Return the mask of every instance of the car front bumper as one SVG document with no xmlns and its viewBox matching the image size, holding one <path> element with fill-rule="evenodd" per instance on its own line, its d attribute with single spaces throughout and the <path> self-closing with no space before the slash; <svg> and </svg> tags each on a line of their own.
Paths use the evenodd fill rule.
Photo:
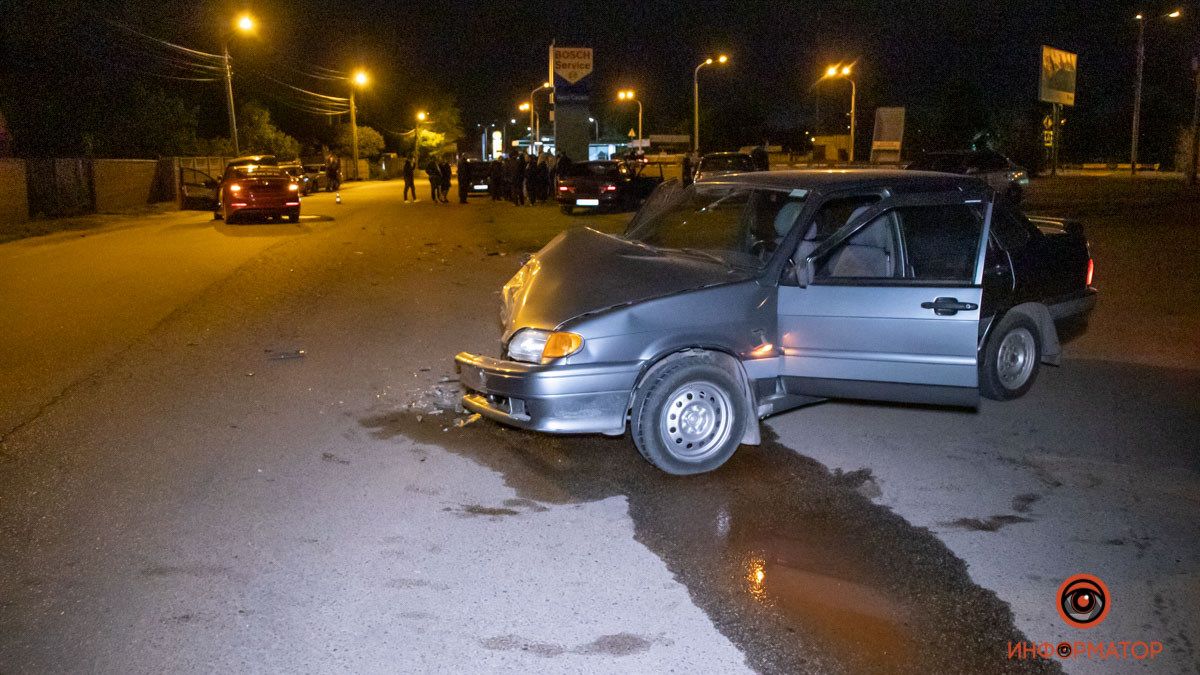
<svg viewBox="0 0 1200 675">
<path fill-rule="evenodd" d="M 599 433 L 618 435 L 624 432 L 626 415 L 631 393 L 641 371 L 641 363 L 620 363 L 561 365 L 538 365 L 505 360 L 462 352 L 455 359 L 464 393 L 461 403 L 465 408 L 508 426 L 553 433 Z"/>
</svg>

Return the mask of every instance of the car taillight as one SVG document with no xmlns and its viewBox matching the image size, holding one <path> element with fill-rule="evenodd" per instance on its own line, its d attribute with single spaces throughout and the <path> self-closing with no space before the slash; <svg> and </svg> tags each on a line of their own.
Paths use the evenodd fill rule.
<svg viewBox="0 0 1200 675">
<path fill-rule="evenodd" d="M 569 192 L 573 191 L 574 188 L 570 186 L 564 185 L 558 188 L 560 192 Z"/>
<path fill-rule="evenodd" d="M 605 184 L 602 186 L 602 190 L 608 192 L 613 192 L 617 190 L 617 186 L 614 184 Z"/>
<path fill-rule="evenodd" d="M 1086 279 L 1085 285 L 1091 286 L 1093 282 L 1094 272 L 1094 263 L 1093 259 L 1089 258 L 1087 266 Z"/>
<path fill-rule="evenodd" d="M 229 188 L 231 192 L 240 192 L 242 188 L 241 184 L 233 183 L 235 184 L 231 184 Z"/>
</svg>

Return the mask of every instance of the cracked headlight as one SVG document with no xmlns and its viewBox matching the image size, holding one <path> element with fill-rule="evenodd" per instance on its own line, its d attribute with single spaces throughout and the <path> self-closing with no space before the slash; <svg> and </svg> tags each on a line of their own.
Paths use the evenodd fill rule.
<svg viewBox="0 0 1200 675">
<path fill-rule="evenodd" d="M 509 359 L 530 363 L 539 363 L 549 360 L 569 356 L 579 351 L 583 345 L 583 338 L 575 333 L 563 332 L 555 332 L 533 329 L 521 329 L 510 339 L 507 350 Z"/>
</svg>

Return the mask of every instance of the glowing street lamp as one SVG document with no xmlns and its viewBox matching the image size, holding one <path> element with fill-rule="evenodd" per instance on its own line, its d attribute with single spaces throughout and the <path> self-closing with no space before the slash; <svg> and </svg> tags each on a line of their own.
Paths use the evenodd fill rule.
<svg viewBox="0 0 1200 675">
<path fill-rule="evenodd" d="M 534 97 L 539 91 L 551 89 L 553 85 L 550 82 L 546 81 L 531 91 L 528 101 L 524 106 L 528 106 L 530 113 L 530 126 L 533 131 L 533 136 L 531 139 L 530 151 L 534 153 L 538 143 L 540 143 L 540 120 L 536 113 L 536 107 Z M 523 106 L 521 110 L 525 110 Z"/>
<path fill-rule="evenodd" d="M 1138 34 L 1136 58 L 1136 68 L 1135 87 L 1131 139 L 1131 175 L 1137 175 L 1139 135 L 1140 137 L 1140 119 L 1142 92 L 1143 74 L 1145 58 L 1145 47 L 1144 43 L 1145 29 L 1148 19 L 1141 13 L 1137 13 L 1134 18 L 1138 26 Z M 1175 10 L 1167 14 L 1157 17 L 1152 17 L 1148 20 L 1163 19 L 1178 19 L 1181 15 L 1181 10 Z"/>
<path fill-rule="evenodd" d="M 228 40 L 229 34 L 235 30 L 244 34 L 252 33 L 257 28 L 257 23 L 253 16 L 248 13 L 243 13 L 232 21 L 232 29 L 222 30 L 222 50 L 224 65 L 224 74 L 230 135 L 235 155 L 240 155 L 240 149 L 238 137 L 232 85 L 231 68 Z"/>
<path fill-rule="evenodd" d="M 840 64 L 830 66 L 826 69 L 824 78 L 840 78 L 848 80 L 851 85 L 850 128 L 850 138 L 848 158 L 851 163 L 854 162 L 855 132 L 856 130 L 856 85 L 855 80 L 851 77 L 853 64 L 846 65 Z"/>
<path fill-rule="evenodd" d="M 694 87 L 694 121 L 693 150 L 699 152 L 699 99 L 698 76 L 700 69 L 713 64 L 715 60 L 711 57 L 706 59 L 697 66 L 694 71 L 693 83 Z M 726 64 L 729 59 L 727 55 L 722 54 L 717 57 L 716 62 L 720 64 Z"/>
<path fill-rule="evenodd" d="M 352 85 L 350 89 L 349 104 L 350 121 L 352 132 L 352 156 L 354 168 L 354 179 L 360 179 L 359 166 L 359 147 L 358 130 L 356 118 L 356 98 L 355 100 L 356 89 L 363 87 L 368 83 L 369 78 L 364 69 L 357 69 L 350 79 Z"/>
<path fill-rule="evenodd" d="M 414 164 L 418 167 L 420 166 L 419 155 L 420 125 L 428 119 L 428 114 L 424 111 L 418 111 L 416 114 L 416 124 L 414 130 Z"/>
<path fill-rule="evenodd" d="M 633 101 L 637 103 L 638 107 L 638 115 L 637 138 L 640 142 L 642 139 L 642 129 L 643 109 L 642 102 L 636 96 L 635 90 L 630 89 L 618 91 L 618 101 Z"/>
</svg>

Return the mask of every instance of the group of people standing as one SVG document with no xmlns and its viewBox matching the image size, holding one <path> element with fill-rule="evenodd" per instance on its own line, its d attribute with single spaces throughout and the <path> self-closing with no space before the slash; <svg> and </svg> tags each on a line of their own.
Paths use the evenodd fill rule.
<svg viewBox="0 0 1200 675">
<path fill-rule="evenodd" d="M 500 156 L 480 168 L 480 175 L 473 176 L 465 154 L 459 154 L 457 162 L 459 202 L 465 204 L 472 185 L 482 179 L 483 167 L 486 165 L 488 192 L 493 201 L 507 200 L 518 205 L 552 201 L 556 178 L 570 166 L 571 160 L 565 155 L 556 156 L 549 153 L 534 155 L 524 152 L 513 152 L 506 156 Z M 436 203 L 448 203 L 454 173 L 448 157 L 431 157 L 424 169 L 430 184 L 430 197 Z M 403 198 L 406 203 L 418 201 L 415 183 L 417 164 L 413 157 L 407 157 L 403 166 L 402 173 L 404 184 Z"/>
<path fill-rule="evenodd" d="M 539 202 L 547 202 L 552 198 L 556 177 L 570 164 L 570 160 L 566 155 L 556 156 L 545 152 L 538 156 L 516 151 L 506 157 L 497 157 L 490 163 L 488 177 L 489 194 L 493 201 L 507 200 L 517 205 L 535 205 Z"/>
</svg>

